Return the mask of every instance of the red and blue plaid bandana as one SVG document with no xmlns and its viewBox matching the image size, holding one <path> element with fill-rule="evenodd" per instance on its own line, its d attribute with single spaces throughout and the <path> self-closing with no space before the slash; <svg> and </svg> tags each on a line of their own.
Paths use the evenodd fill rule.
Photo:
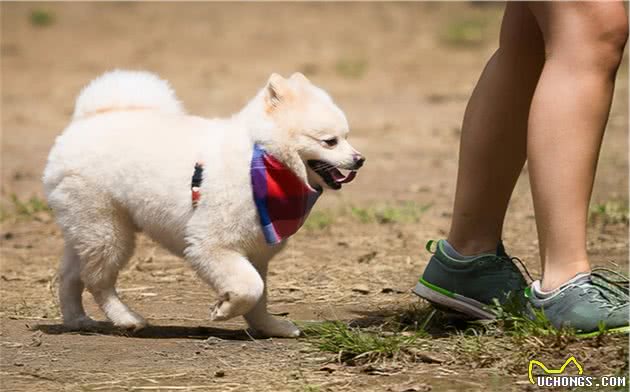
<svg viewBox="0 0 630 392">
<path fill-rule="evenodd" d="M 277 244 L 295 233 L 302 226 L 315 202 L 322 192 L 313 189 L 302 181 L 294 172 L 272 156 L 266 153 L 261 146 L 255 143 L 251 163 L 251 179 L 254 198 L 266 242 L 271 245 Z"/>
</svg>

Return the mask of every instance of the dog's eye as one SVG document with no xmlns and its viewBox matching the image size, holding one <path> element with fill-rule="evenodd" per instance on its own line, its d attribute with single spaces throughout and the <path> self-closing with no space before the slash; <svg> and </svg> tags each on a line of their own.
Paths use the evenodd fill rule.
<svg viewBox="0 0 630 392">
<path fill-rule="evenodd" d="M 323 140 L 323 144 L 324 142 L 327 146 L 332 147 L 336 146 L 338 144 L 338 140 L 335 136 L 335 138 L 332 138 Z"/>
</svg>

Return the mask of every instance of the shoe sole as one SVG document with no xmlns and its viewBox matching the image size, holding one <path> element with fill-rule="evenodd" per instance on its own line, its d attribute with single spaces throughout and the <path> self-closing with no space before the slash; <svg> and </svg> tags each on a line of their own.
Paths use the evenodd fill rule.
<svg viewBox="0 0 630 392">
<path fill-rule="evenodd" d="M 476 319 L 497 319 L 495 315 L 483 309 L 484 304 L 475 300 L 452 292 L 430 283 L 421 278 L 412 291 L 420 297 L 441 308 L 454 311 Z M 576 337 L 581 338 L 589 338 L 596 337 L 603 334 L 630 334 L 630 326 L 622 326 L 624 327 L 613 328 L 602 331 L 597 331 L 585 333 L 576 333 Z"/>
<path fill-rule="evenodd" d="M 621 327 L 613 328 L 602 331 L 596 331 L 588 333 L 576 333 L 577 338 L 590 338 L 605 334 L 626 334 L 630 333 L 630 326 L 625 326 Z"/>
<path fill-rule="evenodd" d="M 441 288 L 430 283 L 421 278 L 412 291 L 420 297 L 432 303 L 448 309 L 453 310 L 475 319 L 496 319 L 495 315 L 483 309 L 486 305 L 478 301 L 449 291 Z"/>
</svg>

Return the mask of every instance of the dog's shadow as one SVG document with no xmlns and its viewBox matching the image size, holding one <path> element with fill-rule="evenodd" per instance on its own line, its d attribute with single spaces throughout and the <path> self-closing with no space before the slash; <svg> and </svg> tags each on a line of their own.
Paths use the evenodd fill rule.
<svg viewBox="0 0 630 392">
<path fill-rule="evenodd" d="M 245 330 L 232 330 L 199 326 L 195 327 L 183 326 L 168 326 L 150 325 L 139 331 L 133 331 L 121 329 L 114 326 L 111 322 L 98 321 L 96 325 L 86 329 L 79 330 L 70 328 L 61 324 L 39 324 L 29 327 L 34 331 L 40 331 L 45 334 L 52 335 L 72 334 L 89 335 L 104 335 L 151 339 L 195 339 L 202 340 L 211 337 L 215 337 L 224 340 L 251 340 L 254 336 Z"/>
</svg>

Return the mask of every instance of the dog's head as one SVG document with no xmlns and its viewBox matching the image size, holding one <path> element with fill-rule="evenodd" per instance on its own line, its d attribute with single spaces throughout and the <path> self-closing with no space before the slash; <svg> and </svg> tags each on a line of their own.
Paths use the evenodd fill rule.
<svg viewBox="0 0 630 392">
<path fill-rule="evenodd" d="M 352 181 L 357 171 L 365 163 L 365 158 L 347 140 L 349 130 L 348 123 L 344 114 L 325 91 L 314 85 L 301 73 L 295 73 L 288 80 L 277 74 L 272 74 L 263 92 L 265 112 L 274 123 L 273 142 L 281 145 L 285 152 L 298 158 L 303 168 L 296 168 L 299 175 L 301 170 L 312 187 L 325 187 L 337 190 L 345 183 Z M 348 174 L 343 174 L 341 170 L 347 170 Z"/>
</svg>

